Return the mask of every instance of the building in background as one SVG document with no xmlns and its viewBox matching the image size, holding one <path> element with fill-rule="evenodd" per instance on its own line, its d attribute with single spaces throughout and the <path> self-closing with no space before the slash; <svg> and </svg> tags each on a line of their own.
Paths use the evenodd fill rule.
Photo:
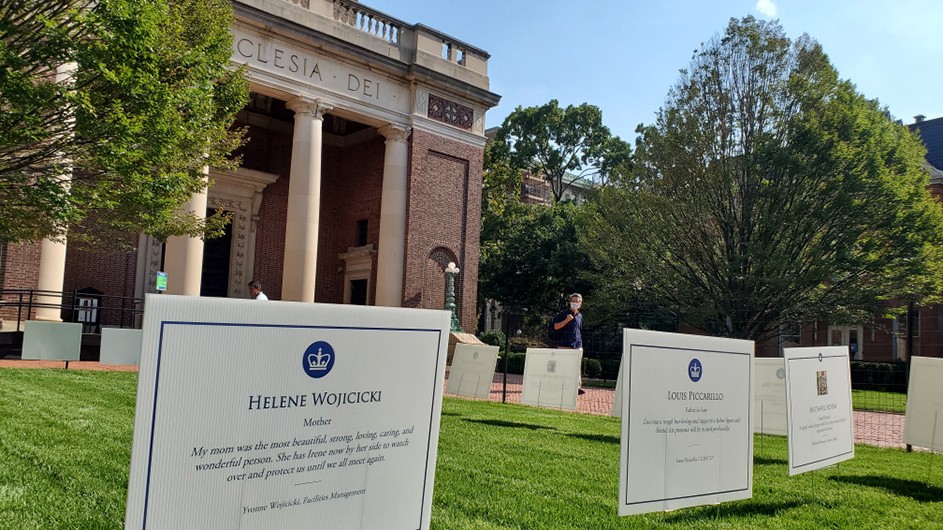
<svg viewBox="0 0 943 530">
<path fill-rule="evenodd" d="M 485 113 L 500 101 L 489 89 L 487 52 L 421 24 L 409 24 L 352 0 L 234 0 L 233 64 L 246 65 L 252 94 L 236 125 L 248 130 L 240 168 L 230 173 L 209 168 L 211 187 L 188 204 L 198 215 L 220 208 L 233 214 L 225 236 L 204 242 L 189 238 L 172 238 L 164 244 L 144 235 L 127 242 L 135 250 L 68 248 L 64 262 L 44 265 L 63 279 L 63 293 L 93 289 L 106 297 L 140 298 L 154 291 L 158 271 L 167 272 L 167 292 L 174 294 L 246 298 L 248 281 L 258 279 L 271 299 L 429 308 L 444 308 L 446 263 L 455 262 L 462 271 L 455 284 L 461 324 L 471 330 L 475 323 Z M 0 286 L 4 289 L 43 289 L 41 244 L 9 244 L 0 249 Z M 121 324 L 121 314 L 101 311 L 102 323 Z M 57 316 L 73 321 L 74 311 L 66 308 Z M 8 320 L 18 318 L 9 307 L 0 316 Z"/>
</svg>

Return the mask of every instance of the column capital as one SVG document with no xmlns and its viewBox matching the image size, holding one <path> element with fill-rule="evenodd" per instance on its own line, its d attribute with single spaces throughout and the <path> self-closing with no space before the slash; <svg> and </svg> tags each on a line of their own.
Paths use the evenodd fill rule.
<svg viewBox="0 0 943 530">
<path fill-rule="evenodd" d="M 388 140 L 386 141 L 399 142 L 405 142 L 412 130 L 412 128 L 403 126 L 396 124 L 389 124 L 379 128 L 376 130 Z"/>
<path fill-rule="evenodd" d="M 296 96 L 286 102 L 286 107 L 298 114 L 311 114 L 316 119 L 323 119 L 323 115 L 335 107 L 319 99 L 314 99 L 303 96 Z"/>
</svg>

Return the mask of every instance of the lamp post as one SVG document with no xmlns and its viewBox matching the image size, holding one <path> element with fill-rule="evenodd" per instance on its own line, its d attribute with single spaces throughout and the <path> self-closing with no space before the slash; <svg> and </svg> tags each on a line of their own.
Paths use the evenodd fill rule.
<svg viewBox="0 0 943 530">
<path fill-rule="evenodd" d="M 456 332 L 463 333 L 456 313 L 455 294 L 454 284 L 455 278 L 461 270 L 455 266 L 455 262 L 449 262 L 445 271 L 447 283 L 446 296 L 446 307 L 451 313 L 451 331 Z"/>
</svg>

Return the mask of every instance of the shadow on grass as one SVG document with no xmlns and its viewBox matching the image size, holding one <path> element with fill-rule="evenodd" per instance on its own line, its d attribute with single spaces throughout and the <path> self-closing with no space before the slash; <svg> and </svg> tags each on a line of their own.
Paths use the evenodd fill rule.
<svg viewBox="0 0 943 530">
<path fill-rule="evenodd" d="M 568 433 L 567 436 L 584 440 L 597 442 L 608 443 L 619 445 L 620 443 L 620 439 L 618 436 L 591 434 Z"/>
<path fill-rule="evenodd" d="M 924 482 L 894 478 L 885 476 L 841 476 L 839 477 L 832 477 L 828 479 L 844 483 L 881 489 L 895 495 L 908 497 L 919 502 L 943 502 L 943 488 L 928 485 Z"/>
<path fill-rule="evenodd" d="M 771 458 L 760 456 L 754 455 L 754 465 L 788 465 L 788 459 L 776 458 Z"/>
<path fill-rule="evenodd" d="M 729 517 L 744 517 L 759 516 L 774 517 L 785 511 L 798 507 L 802 503 L 793 501 L 787 502 L 758 502 L 746 501 L 737 503 L 726 503 L 720 506 L 703 506 L 698 510 L 691 510 L 680 512 L 666 517 L 665 521 L 672 522 L 708 521 L 718 517 L 722 520 Z"/>
<path fill-rule="evenodd" d="M 461 417 L 462 415 L 463 414 L 450 412 L 444 412 L 444 411 L 440 413 L 443 416 L 450 416 Z"/>
<path fill-rule="evenodd" d="M 463 421 L 499 427 L 521 428 L 531 430 L 556 430 L 556 429 L 542 425 L 496 420 L 466 419 Z"/>
</svg>

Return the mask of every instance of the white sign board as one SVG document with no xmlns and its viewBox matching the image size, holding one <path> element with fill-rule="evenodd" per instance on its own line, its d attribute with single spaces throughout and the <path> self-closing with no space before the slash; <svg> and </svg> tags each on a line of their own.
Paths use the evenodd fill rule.
<svg viewBox="0 0 943 530">
<path fill-rule="evenodd" d="M 785 370 L 785 362 L 783 358 L 754 358 L 754 429 L 756 433 L 783 435 L 787 435 L 786 401 Z"/>
<path fill-rule="evenodd" d="M 574 349 L 528 348 L 526 353 L 521 402 L 530 405 L 576 410 L 581 368 L 582 349 Z"/>
<path fill-rule="evenodd" d="M 80 357 L 82 334 L 82 324 L 76 323 L 33 321 L 25 321 L 21 358 L 25 360 L 46 360 L 79 361 Z"/>
<path fill-rule="evenodd" d="M 449 312 L 388 308 L 282 302 L 261 304 L 246 300 L 147 295 L 125 528 L 158 530 L 172 528 L 228 529 L 318 528 L 345 529 L 380 528 L 417 530 L 429 528 L 449 324 Z"/>
<path fill-rule="evenodd" d="M 903 439 L 904 443 L 937 451 L 943 449 L 943 380 L 943 359 L 914 356 L 911 359 L 904 432 Z"/>
<path fill-rule="evenodd" d="M 785 348 L 787 416 L 789 444 L 789 476 L 822 468 L 854 457 L 854 443 L 849 356 L 847 346 Z"/>
<path fill-rule="evenodd" d="M 498 347 L 478 344 L 459 344 L 455 345 L 454 353 L 450 369 L 446 392 L 472 398 L 488 399 L 494 375 L 498 352 Z"/>
<path fill-rule="evenodd" d="M 135 329 L 103 328 L 101 334 L 100 357 L 99 364 L 110 365 L 138 365 L 140 360 L 143 331 Z"/>
<path fill-rule="evenodd" d="M 755 344 L 751 341 L 625 329 L 622 368 L 623 391 L 619 507 L 619 515 L 630 515 L 748 498 L 752 496 L 753 437 L 752 427 L 753 353 Z"/>
</svg>

